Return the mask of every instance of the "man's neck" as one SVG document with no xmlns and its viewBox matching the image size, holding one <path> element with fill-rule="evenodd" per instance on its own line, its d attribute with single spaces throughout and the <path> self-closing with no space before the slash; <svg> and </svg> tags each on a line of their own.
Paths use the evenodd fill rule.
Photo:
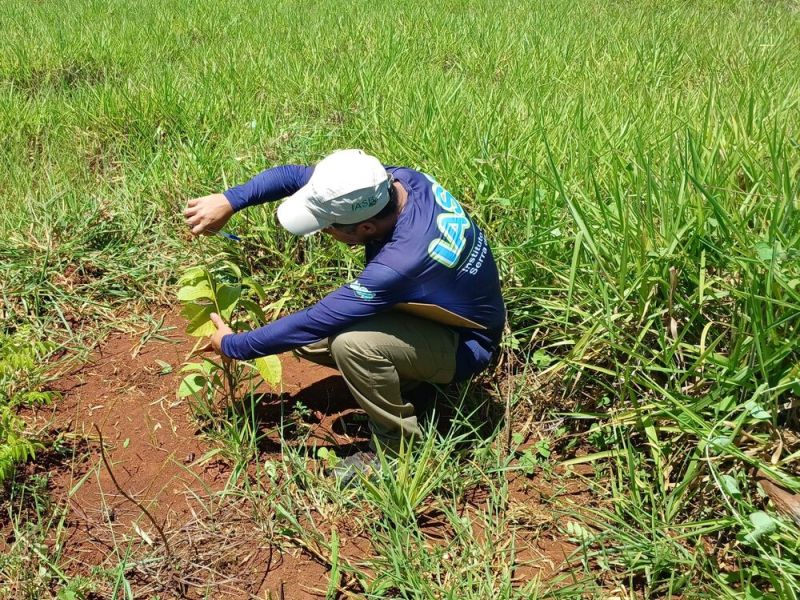
<svg viewBox="0 0 800 600">
<path fill-rule="evenodd" d="M 404 187 L 400 183 L 395 181 L 393 185 L 395 186 L 395 191 L 397 195 L 397 207 L 395 212 L 376 222 L 377 228 L 374 237 L 369 241 L 380 241 L 389 237 L 394 229 L 398 219 L 407 204 L 408 194 Z"/>
<path fill-rule="evenodd" d="M 406 205 L 408 194 L 407 192 L 400 182 L 394 180 L 393 185 L 395 190 L 397 194 L 397 205 L 396 216 L 399 216 L 402 212 Z"/>
</svg>

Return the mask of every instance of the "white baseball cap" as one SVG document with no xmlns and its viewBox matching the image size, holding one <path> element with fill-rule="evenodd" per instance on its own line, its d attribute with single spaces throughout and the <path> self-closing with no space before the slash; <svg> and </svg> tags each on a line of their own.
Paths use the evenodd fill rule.
<svg viewBox="0 0 800 600">
<path fill-rule="evenodd" d="M 308 183 L 294 194 L 282 202 L 277 211 L 278 220 L 284 228 L 296 235 L 306 235 L 336 224 L 354 224 L 368 219 L 379 213 L 386 205 L 389 199 L 389 177 L 384 167 L 378 159 L 357 149 L 335 151 L 318 163 Z"/>
</svg>

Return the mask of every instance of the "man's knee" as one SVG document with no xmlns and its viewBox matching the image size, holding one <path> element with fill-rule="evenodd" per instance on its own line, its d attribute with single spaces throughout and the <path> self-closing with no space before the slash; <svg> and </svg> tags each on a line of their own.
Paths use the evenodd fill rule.
<svg viewBox="0 0 800 600">
<path fill-rule="evenodd" d="M 343 359 L 357 355 L 371 354 L 370 335 L 371 332 L 367 332 L 358 330 L 346 330 L 334 336 L 329 339 L 329 344 L 330 352 L 334 359 L 338 362 Z"/>
<path fill-rule="evenodd" d="M 293 352 L 296 357 L 310 361 L 319 364 L 327 366 L 335 366 L 327 338 L 301 347 L 294 348 Z"/>
</svg>

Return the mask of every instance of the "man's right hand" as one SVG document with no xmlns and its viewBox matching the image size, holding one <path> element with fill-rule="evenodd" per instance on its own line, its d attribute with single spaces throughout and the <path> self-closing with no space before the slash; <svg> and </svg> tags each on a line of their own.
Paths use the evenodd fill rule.
<svg viewBox="0 0 800 600">
<path fill-rule="evenodd" d="M 221 230 L 234 213 L 233 207 L 223 194 L 219 193 L 189 200 L 184 211 L 185 221 L 190 228 L 193 235 L 208 234 L 213 234 Z"/>
</svg>

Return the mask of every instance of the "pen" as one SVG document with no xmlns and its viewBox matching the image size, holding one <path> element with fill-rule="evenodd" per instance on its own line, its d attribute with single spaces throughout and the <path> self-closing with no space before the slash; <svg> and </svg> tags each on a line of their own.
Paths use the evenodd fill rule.
<svg viewBox="0 0 800 600">
<path fill-rule="evenodd" d="M 233 234 L 229 233 L 225 231 L 216 231 L 215 234 L 230 240 L 237 242 L 241 242 L 241 238 Z"/>
</svg>

